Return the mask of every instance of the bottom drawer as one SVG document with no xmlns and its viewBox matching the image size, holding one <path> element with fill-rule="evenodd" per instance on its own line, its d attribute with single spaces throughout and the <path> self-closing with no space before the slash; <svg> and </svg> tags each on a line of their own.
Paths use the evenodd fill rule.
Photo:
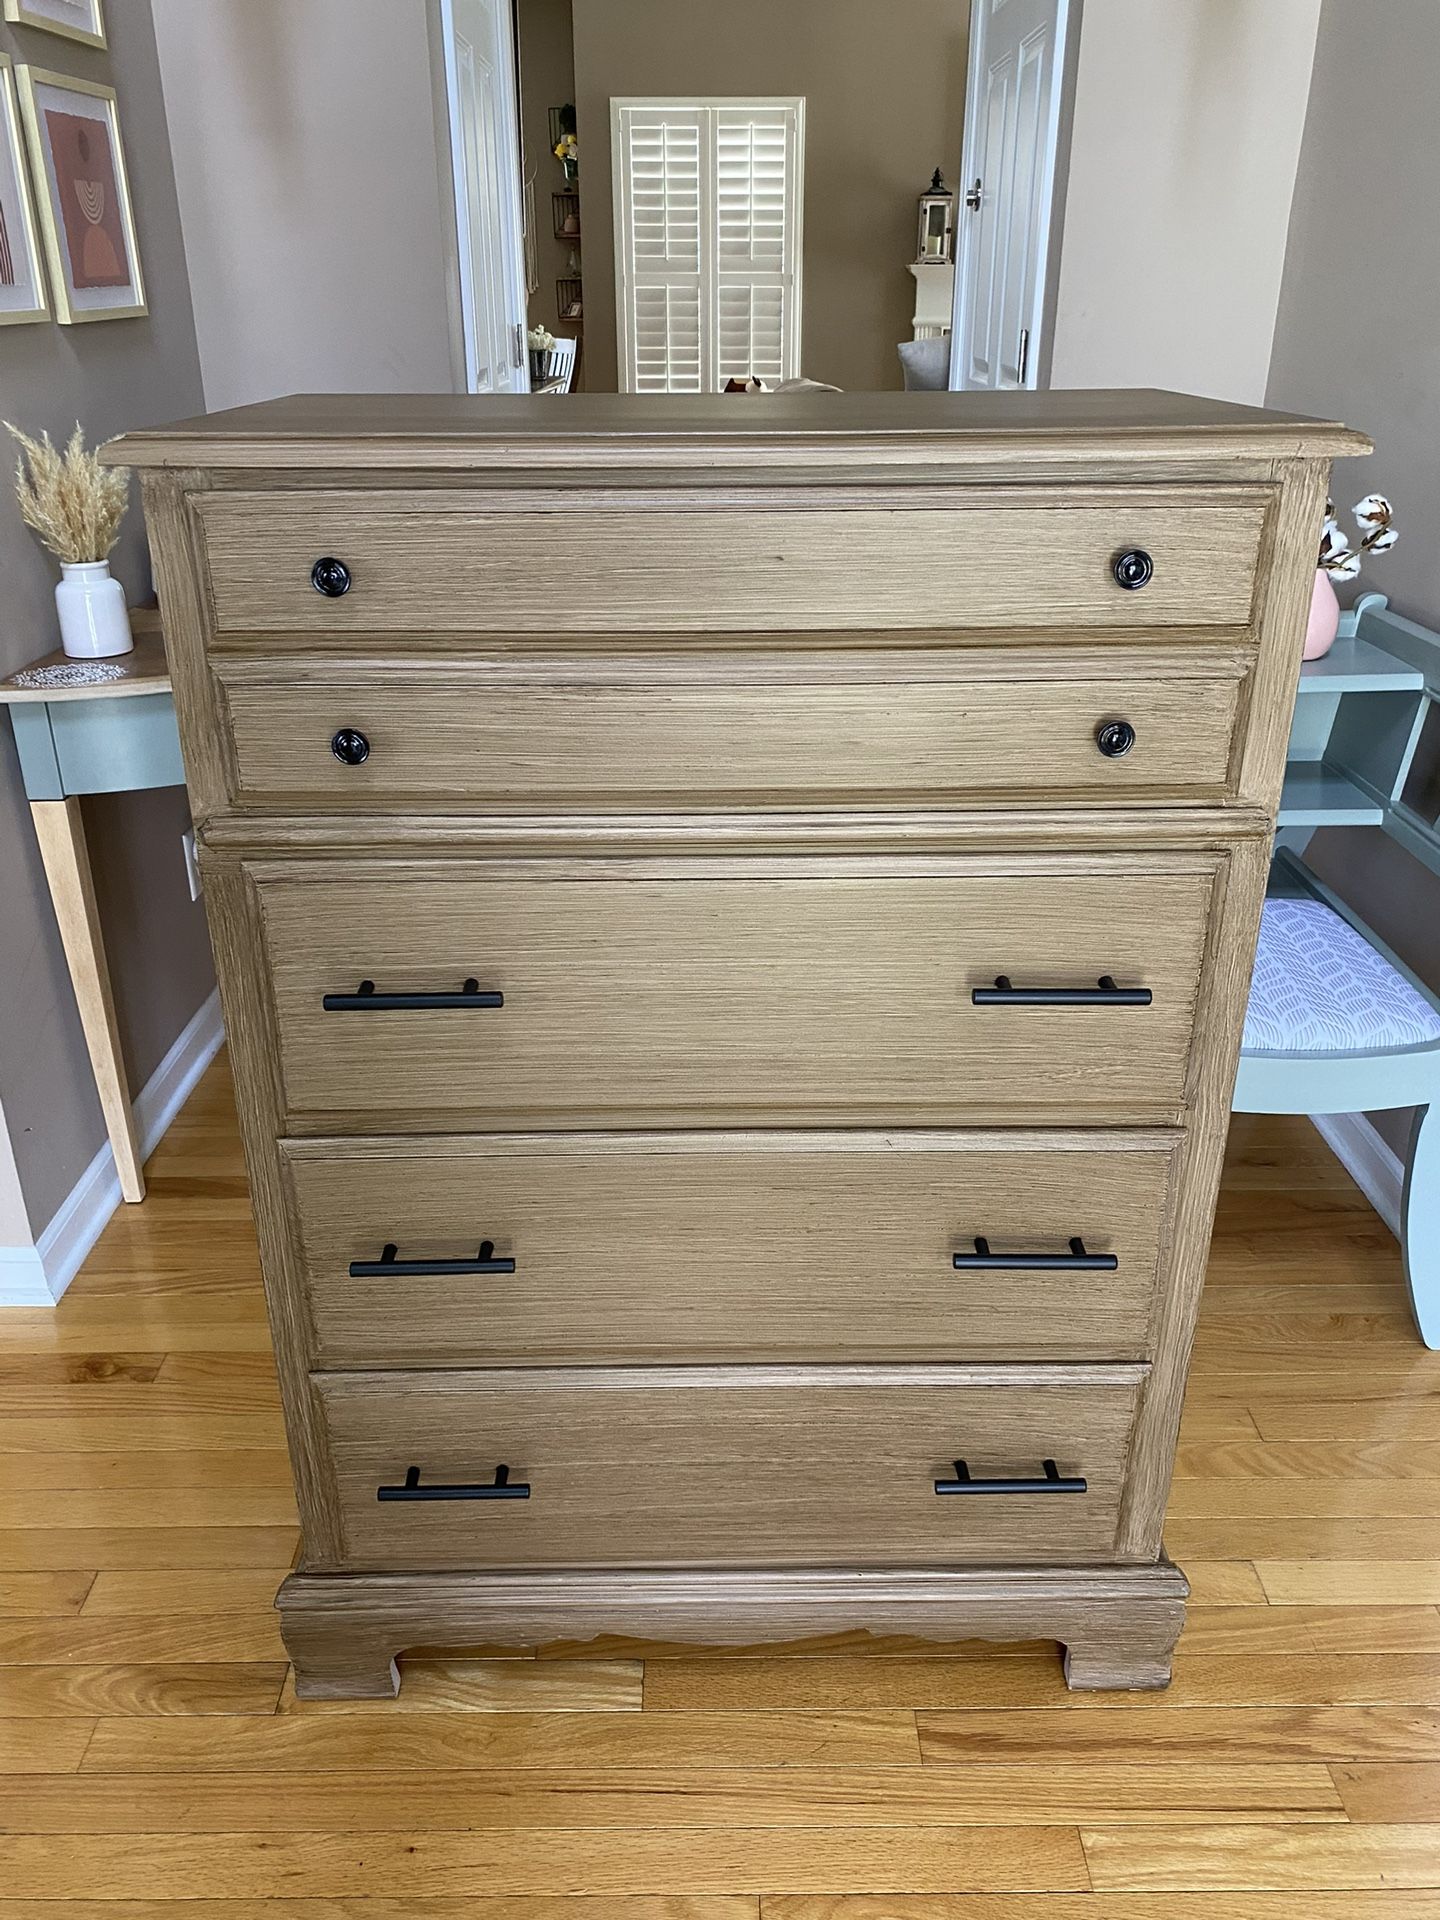
<svg viewBox="0 0 1440 1920">
<path fill-rule="evenodd" d="M 708 1565 L 712 1566 L 1030 1564 L 1104 1561 L 1114 1554 L 1124 1467 L 1145 1368 L 871 1368 L 611 1370 L 313 1375 L 327 1420 L 338 1487 L 345 1566 L 365 1570 Z M 1022 1480 L 1038 1487 L 936 1494 L 936 1481 L 953 1481 L 961 1459 L 973 1481 Z M 1082 1478 L 1085 1490 L 1064 1490 L 1063 1481 Z M 1047 1459 L 1062 1480 L 1046 1482 Z"/>
</svg>

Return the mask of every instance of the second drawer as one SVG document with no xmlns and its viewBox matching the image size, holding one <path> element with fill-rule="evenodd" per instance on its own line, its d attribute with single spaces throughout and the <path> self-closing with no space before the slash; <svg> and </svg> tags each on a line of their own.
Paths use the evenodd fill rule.
<svg viewBox="0 0 1440 1920">
<path fill-rule="evenodd" d="M 1086 1144 L 1082 1136 L 859 1133 L 293 1141 L 283 1146 L 314 1333 L 314 1365 L 329 1367 L 821 1360 L 1138 1359 L 1145 1355 L 1177 1144 L 1174 1134 L 1122 1134 Z"/>
<path fill-rule="evenodd" d="M 891 803 L 1015 798 L 1099 802 L 1214 799 L 1233 791 L 1233 750 L 1247 654 L 1233 648 L 1086 648 L 1075 643 L 1021 654 L 958 650 L 643 658 L 441 661 L 400 669 L 378 662 L 262 658 L 219 665 L 234 751 L 234 796 L 241 805 L 354 811 L 598 805 L 626 809 L 674 805 Z"/>
</svg>

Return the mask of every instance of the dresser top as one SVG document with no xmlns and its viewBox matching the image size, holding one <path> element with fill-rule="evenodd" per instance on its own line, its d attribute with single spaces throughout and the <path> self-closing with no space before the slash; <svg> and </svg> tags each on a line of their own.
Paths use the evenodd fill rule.
<svg viewBox="0 0 1440 1920">
<path fill-rule="evenodd" d="M 941 455 L 949 461 L 1033 454 L 1037 461 L 1130 454 L 1139 459 L 1331 457 L 1369 452 L 1368 438 L 1335 423 L 1158 390 L 1077 390 L 1060 392 L 675 395 L 581 394 L 563 396 L 297 395 L 132 432 L 109 446 L 107 460 L 139 467 L 290 467 L 404 465 L 454 468 L 595 466 L 646 458 L 666 464 L 737 463 L 762 452 L 773 459 L 818 450 L 853 464 Z"/>
</svg>

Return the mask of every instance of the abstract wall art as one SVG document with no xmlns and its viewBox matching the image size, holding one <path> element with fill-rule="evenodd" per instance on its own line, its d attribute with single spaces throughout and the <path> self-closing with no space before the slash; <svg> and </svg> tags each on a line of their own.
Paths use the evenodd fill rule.
<svg viewBox="0 0 1440 1920">
<path fill-rule="evenodd" d="M 59 321 L 63 324 L 142 316 L 147 310 L 114 91 L 107 87 L 30 66 L 16 67 L 22 113 L 39 195 L 39 213 Z"/>
<path fill-rule="evenodd" d="M 51 317 L 40 254 L 39 232 L 22 143 L 15 87 L 9 59 L 0 54 L 0 325 L 40 321 Z"/>
</svg>

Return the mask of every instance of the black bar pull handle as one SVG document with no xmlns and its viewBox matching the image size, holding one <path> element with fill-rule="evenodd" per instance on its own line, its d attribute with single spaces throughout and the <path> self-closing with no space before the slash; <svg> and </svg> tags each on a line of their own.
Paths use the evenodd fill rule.
<svg viewBox="0 0 1440 1920">
<path fill-rule="evenodd" d="M 1153 997 L 1150 988 L 1120 988 L 1110 975 L 1101 976 L 1094 988 L 1015 986 L 1008 975 L 998 975 L 992 987 L 972 989 L 972 1004 L 976 1006 L 1119 1007 L 1150 1007 Z"/>
<path fill-rule="evenodd" d="M 474 1257 L 400 1260 L 396 1243 L 385 1243 L 378 1260 L 356 1260 L 349 1262 L 349 1277 L 411 1277 L 492 1274 L 511 1274 L 517 1270 L 514 1258 L 495 1257 L 493 1241 L 483 1240 Z"/>
<path fill-rule="evenodd" d="M 380 992 L 372 980 L 362 980 L 354 993 L 326 993 L 321 1001 L 324 1011 L 396 1011 L 498 1008 L 504 1005 L 503 993 L 495 990 L 480 990 L 477 979 L 467 978 L 459 992 L 444 991 Z"/>
<path fill-rule="evenodd" d="M 493 1482 L 487 1483 L 421 1485 L 419 1466 L 408 1467 L 402 1486 L 382 1485 L 377 1488 L 377 1501 L 395 1501 L 524 1500 L 530 1498 L 531 1490 L 528 1482 L 510 1482 L 508 1465 L 501 1464 L 496 1467 Z"/>
<path fill-rule="evenodd" d="M 954 1461 L 955 1479 L 937 1479 L 933 1482 L 935 1495 L 986 1495 L 1070 1493 L 1085 1494 L 1088 1489 L 1087 1479 L 1079 1476 L 1061 1477 L 1055 1460 L 1047 1458 L 1042 1461 L 1043 1478 L 1018 1477 L 1012 1478 L 975 1478 L 971 1476 L 966 1461 L 960 1458 Z"/>
<path fill-rule="evenodd" d="M 987 1238 L 977 1236 L 974 1240 L 974 1253 L 955 1253 L 952 1257 L 953 1267 L 958 1270 L 1117 1271 L 1119 1258 L 1113 1253 L 1089 1253 L 1080 1237 L 1070 1237 L 1068 1254 L 1044 1253 L 1000 1253 L 992 1251 Z"/>
</svg>

